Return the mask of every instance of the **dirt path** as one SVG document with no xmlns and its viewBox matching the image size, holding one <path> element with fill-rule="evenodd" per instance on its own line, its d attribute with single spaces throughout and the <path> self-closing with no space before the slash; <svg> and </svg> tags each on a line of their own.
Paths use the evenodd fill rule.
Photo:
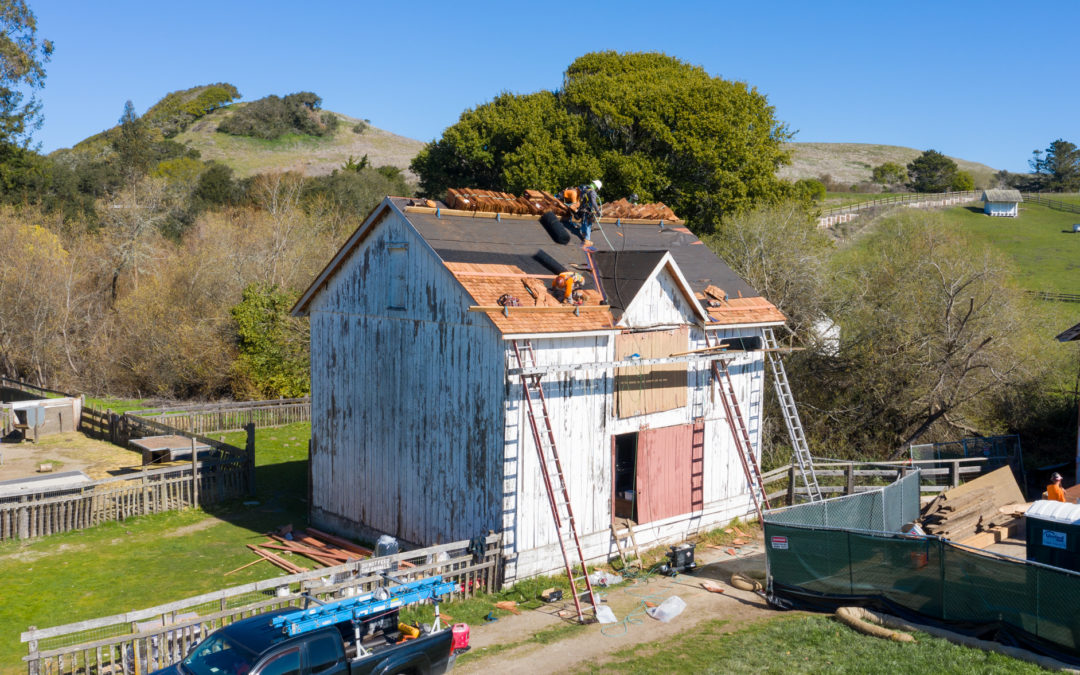
<svg viewBox="0 0 1080 675">
<path fill-rule="evenodd" d="M 554 636 L 567 622 L 556 614 L 564 605 L 524 612 L 520 615 L 505 617 L 494 623 L 471 627 L 471 642 L 475 655 L 454 669 L 460 673 L 513 672 L 548 673 L 567 672 L 586 664 L 603 664 L 615 652 L 636 644 L 646 643 L 693 631 L 696 625 L 704 620 L 725 619 L 732 630 L 776 615 L 758 594 L 733 588 L 729 582 L 732 571 L 764 570 L 764 554 L 760 537 L 753 545 L 744 547 L 740 553 L 750 553 L 744 557 L 733 557 L 722 551 L 699 548 L 696 555 L 701 567 L 692 575 L 685 574 L 672 578 L 653 576 L 645 583 L 630 584 L 607 591 L 606 601 L 621 622 L 630 614 L 627 622 L 605 625 L 594 624 L 556 641 L 542 644 L 531 639 L 538 633 Z M 670 595 L 677 595 L 687 604 L 683 612 L 669 623 L 664 624 L 641 613 L 643 599 L 658 603 Z M 725 590 L 723 594 L 711 593 L 700 587 L 700 580 L 715 580 Z M 511 644 L 516 646 L 484 656 L 484 651 Z"/>
</svg>

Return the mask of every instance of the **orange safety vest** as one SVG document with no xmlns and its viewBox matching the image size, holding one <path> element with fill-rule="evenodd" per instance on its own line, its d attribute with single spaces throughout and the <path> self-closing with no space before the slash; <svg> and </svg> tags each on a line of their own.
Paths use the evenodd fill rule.
<svg viewBox="0 0 1080 675">
<path fill-rule="evenodd" d="M 1064 502 L 1066 501 L 1064 489 L 1056 484 L 1052 483 L 1046 488 L 1047 500 Z"/>
</svg>

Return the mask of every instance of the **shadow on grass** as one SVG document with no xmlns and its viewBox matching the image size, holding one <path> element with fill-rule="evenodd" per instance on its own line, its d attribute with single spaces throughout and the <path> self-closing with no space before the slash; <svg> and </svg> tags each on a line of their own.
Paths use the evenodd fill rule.
<svg viewBox="0 0 1080 675">
<path fill-rule="evenodd" d="M 261 535 L 277 529 L 282 525 L 291 524 L 297 529 L 303 529 L 308 523 L 308 508 L 306 491 L 308 467 L 307 460 L 295 460 L 257 466 L 255 470 L 256 495 L 247 497 L 228 500 L 204 506 L 204 511 L 211 516 Z"/>
</svg>

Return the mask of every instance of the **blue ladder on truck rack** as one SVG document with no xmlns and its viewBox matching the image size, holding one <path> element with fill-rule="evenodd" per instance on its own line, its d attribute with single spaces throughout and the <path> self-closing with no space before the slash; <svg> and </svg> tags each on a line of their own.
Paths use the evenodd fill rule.
<svg viewBox="0 0 1080 675">
<path fill-rule="evenodd" d="M 406 605 L 444 595 L 453 592 L 455 584 L 451 582 L 443 582 L 441 575 L 402 584 L 393 588 L 385 589 L 389 596 L 383 599 L 377 599 L 375 591 L 358 596 L 344 599 L 274 617 L 271 625 L 276 628 L 281 628 L 286 635 L 293 636 L 346 621 L 354 620 L 372 616 L 397 609 Z"/>
</svg>

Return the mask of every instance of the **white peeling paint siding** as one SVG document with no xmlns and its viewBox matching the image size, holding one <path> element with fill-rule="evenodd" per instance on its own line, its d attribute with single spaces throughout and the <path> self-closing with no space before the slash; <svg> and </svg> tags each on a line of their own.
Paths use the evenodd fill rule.
<svg viewBox="0 0 1080 675">
<path fill-rule="evenodd" d="M 364 536 L 383 531 L 413 544 L 429 544 L 471 537 L 499 527 L 504 383 L 502 340 L 485 316 L 466 311 L 472 300 L 407 222 L 393 212 L 366 237 L 311 304 L 312 424 L 312 517 L 315 523 L 343 532 Z M 404 276 L 390 258 L 404 255 Z M 391 282 L 405 277 L 404 294 Z"/>
<path fill-rule="evenodd" d="M 635 298 L 626 309 L 618 324 L 630 328 L 643 328 L 679 325 L 697 320 L 687 298 L 678 286 L 675 278 L 666 267 L 644 284 Z"/>
<path fill-rule="evenodd" d="M 1013 202 L 984 202 L 984 213 L 991 216 L 1014 217 L 1018 216 L 1018 204 Z"/>
<path fill-rule="evenodd" d="M 707 361 L 690 365 L 688 405 L 684 408 L 623 419 L 614 417 L 611 372 L 557 373 L 546 375 L 542 381 L 552 425 L 587 559 L 605 559 L 616 552 L 610 533 L 612 487 L 612 437 L 619 434 L 692 423 L 695 400 L 701 401 L 705 419 L 704 478 L 704 508 L 698 512 L 637 527 L 639 545 L 673 541 L 751 513 L 753 508 L 745 478 Z M 506 406 L 503 523 L 507 581 L 561 569 L 563 563 L 519 379 L 511 381 Z M 763 353 L 750 353 L 731 362 L 729 369 L 756 454 L 759 459 L 764 365 Z M 538 365 L 585 363 L 614 360 L 613 337 L 599 336 L 585 338 L 533 339 Z M 737 337 L 761 337 L 760 328 L 718 330 L 712 342 Z M 689 349 L 705 347 L 702 330 L 692 326 Z M 506 351 L 508 367 L 517 367 L 509 342 Z"/>
</svg>

